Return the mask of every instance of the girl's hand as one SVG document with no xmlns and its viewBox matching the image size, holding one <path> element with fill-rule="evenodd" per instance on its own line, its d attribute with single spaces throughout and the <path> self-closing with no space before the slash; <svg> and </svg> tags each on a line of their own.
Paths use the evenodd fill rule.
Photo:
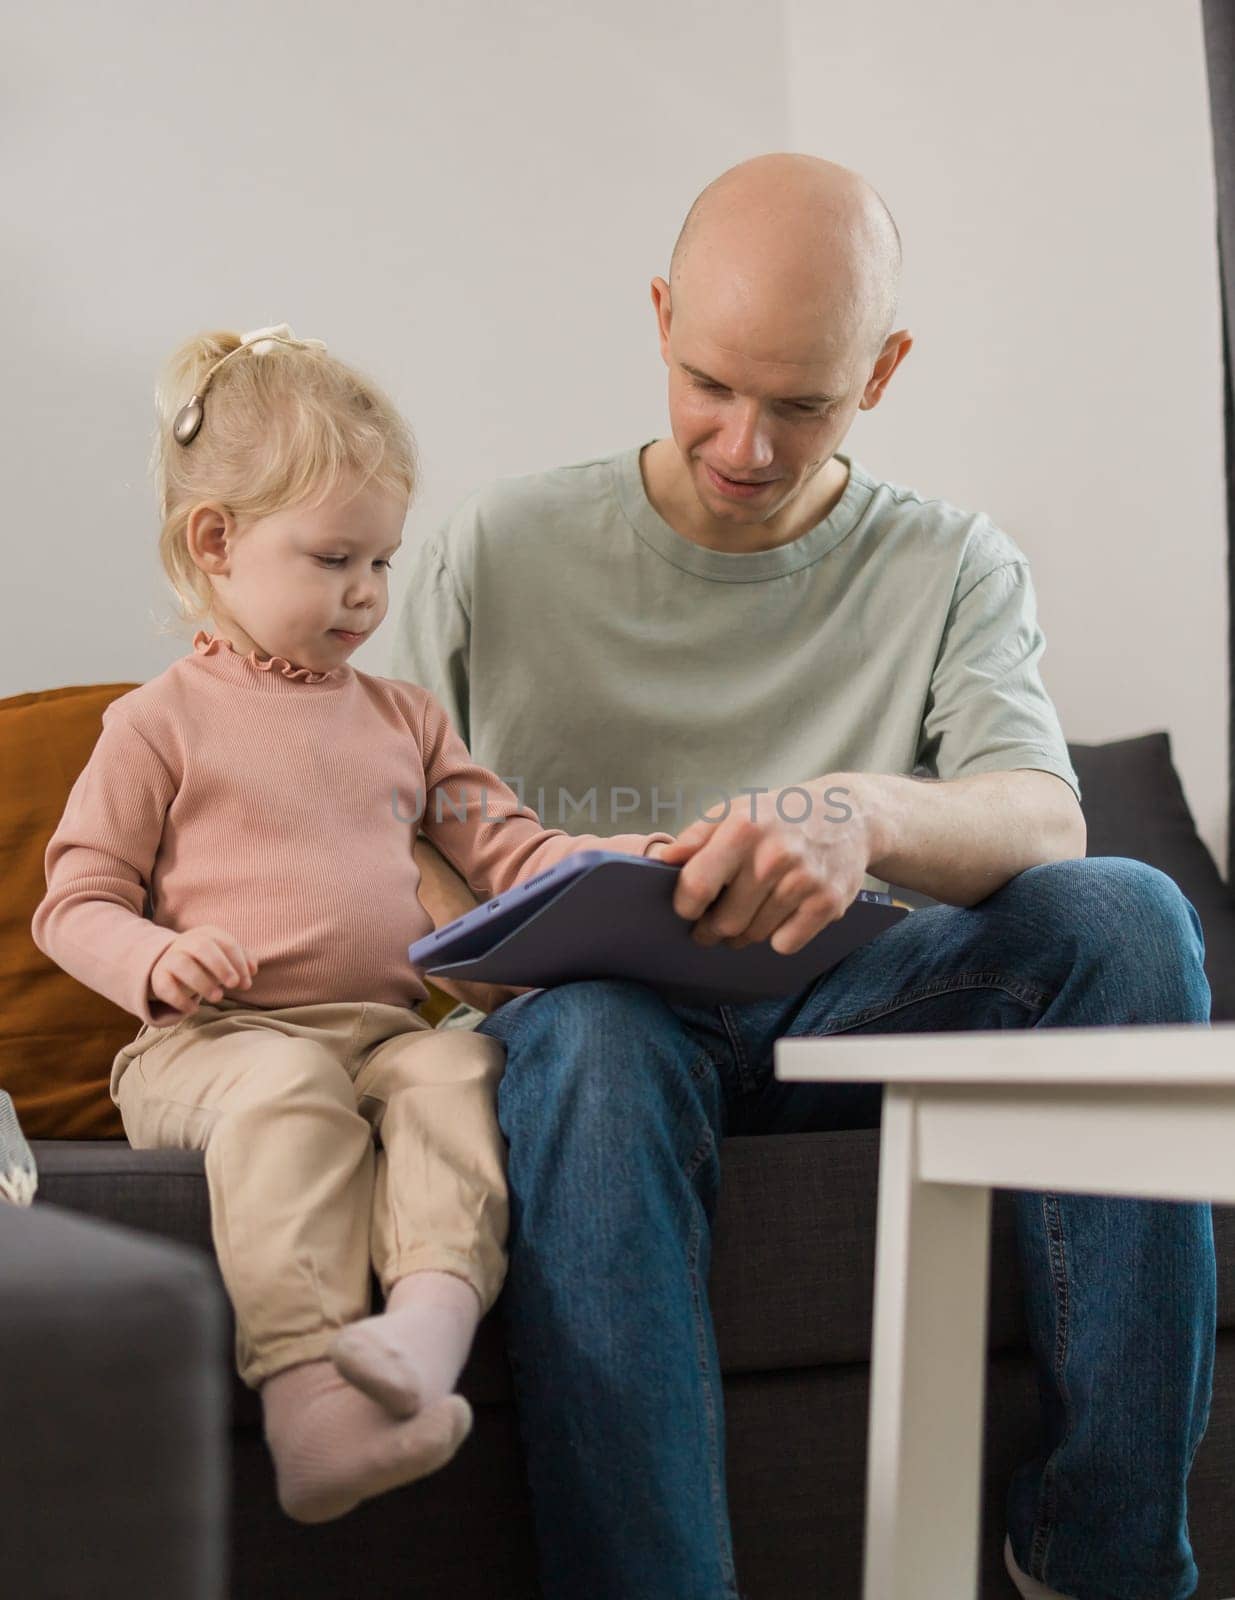
<svg viewBox="0 0 1235 1600">
<path fill-rule="evenodd" d="M 221 998 L 223 987 L 249 988 L 258 966 L 236 938 L 225 929 L 212 925 L 202 925 L 179 934 L 158 960 L 151 972 L 150 987 L 152 995 L 187 1016 L 196 1011 L 202 1000 L 215 1001 Z"/>
</svg>

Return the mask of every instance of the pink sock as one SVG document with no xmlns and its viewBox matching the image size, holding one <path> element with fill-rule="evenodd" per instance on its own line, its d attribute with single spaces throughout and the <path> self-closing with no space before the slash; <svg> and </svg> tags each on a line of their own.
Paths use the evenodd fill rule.
<svg viewBox="0 0 1235 1600">
<path fill-rule="evenodd" d="M 477 1293 L 467 1281 L 443 1271 L 412 1272 L 391 1287 L 384 1313 L 351 1323 L 337 1334 L 328 1353 L 343 1377 L 396 1417 L 409 1417 L 451 1393 L 470 1349 L 481 1312 Z"/>
<path fill-rule="evenodd" d="M 285 1513 L 300 1522 L 315 1523 L 341 1516 L 365 1499 L 436 1471 L 454 1455 L 471 1429 L 472 1413 L 462 1396 L 453 1395 L 423 1409 L 412 1421 L 399 1421 L 341 1377 L 329 1360 L 322 1359 L 293 1366 L 273 1375 L 261 1385 L 265 1436 L 275 1464 L 278 1500 Z"/>
</svg>

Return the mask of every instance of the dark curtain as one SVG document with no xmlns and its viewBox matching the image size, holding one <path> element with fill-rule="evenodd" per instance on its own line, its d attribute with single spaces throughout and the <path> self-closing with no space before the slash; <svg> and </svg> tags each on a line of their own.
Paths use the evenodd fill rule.
<svg viewBox="0 0 1235 1600">
<path fill-rule="evenodd" d="M 1208 71 L 1216 179 L 1218 244 L 1224 366 L 1225 468 L 1227 515 L 1227 576 L 1229 611 L 1228 649 L 1231 708 L 1229 721 L 1228 820 L 1228 882 L 1235 884 L 1235 412 L 1232 335 L 1235 330 L 1235 0 L 1201 0 Z"/>
</svg>

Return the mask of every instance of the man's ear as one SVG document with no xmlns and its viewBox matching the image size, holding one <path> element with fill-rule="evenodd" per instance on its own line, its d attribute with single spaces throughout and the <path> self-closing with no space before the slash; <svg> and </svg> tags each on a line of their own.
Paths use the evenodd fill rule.
<svg viewBox="0 0 1235 1600">
<path fill-rule="evenodd" d="M 912 347 L 914 341 L 908 330 L 900 330 L 888 334 L 865 387 L 858 409 L 871 409 L 878 403 L 892 375 Z"/>
<path fill-rule="evenodd" d="M 234 520 L 230 512 L 214 504 L 204 503 L 193 506 L 186 524 L 186 542 L 191 558 L 200 569 L 212 575 L 227 575 L 229 568 L 230 544 L 235 532 Z"/>
<path fill-rule="evenodd" d="M 651 283 L 651 298 L 656 311 L 660 349 L 666 365 L 670 363 L 669 346 L 669 337 L 671 318 L 671 297 L 669 283 L 662 277 L 656 276 Z"/>
</svg>

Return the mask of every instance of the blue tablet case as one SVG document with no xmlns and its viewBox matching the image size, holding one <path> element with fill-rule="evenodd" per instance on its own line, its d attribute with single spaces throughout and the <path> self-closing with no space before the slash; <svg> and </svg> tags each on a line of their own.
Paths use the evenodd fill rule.
<svg viewBox="0 0 1235 1600">
<path fill-rule="evenodd" d="M 887 895 L 862 890 L 845 914 L 793 955 L 780 955 L 765 941 L 738 951 L 723 945 L 703 948 L 691 939 L 692 924 L 674 911 L 672 903 L 679 867 L 616 852 L 583 851 L 408 947 L 411 963 L 435 976 L 521 987 L 546 987 L 583 979 L 620 978 L 642 981 L 680 1003 L 711 1004 L 752 1000 L 796 992 L 909 913 Z"/>
</svg>

